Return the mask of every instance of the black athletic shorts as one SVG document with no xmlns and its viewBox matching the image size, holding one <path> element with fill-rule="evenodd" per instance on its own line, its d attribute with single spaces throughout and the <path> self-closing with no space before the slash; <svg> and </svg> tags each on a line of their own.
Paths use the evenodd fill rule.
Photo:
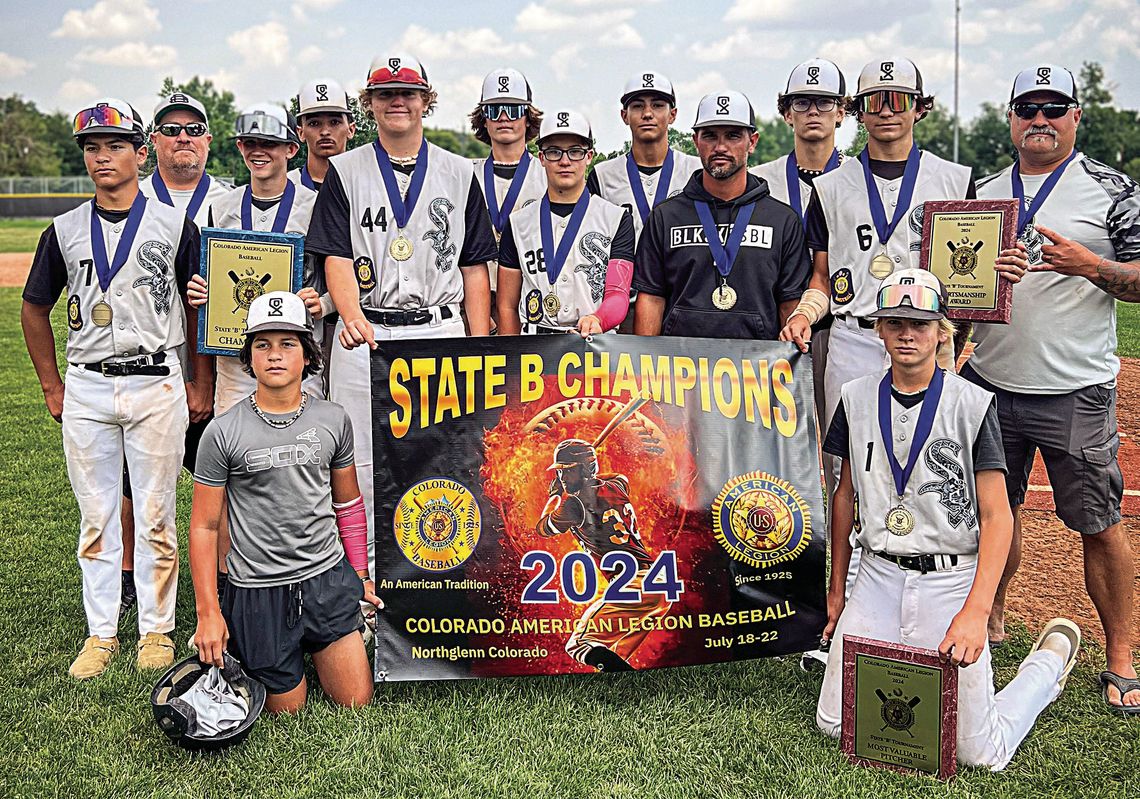
<svg viewBox="0 0 1140 799">
<path fill-rule="evenodd" d="M 230 633 L 228 648 L 240 661 L 248 674 L 261 682 L 271 694 L 285 693 L 299 685 L 304 677 L 304 655 L 318 652 L 349 634 L 364 629 L 360 605 L 363 595 L 363 582 L 344 558 L 330 569 L 304 581 L 288 585 L 260 588 L 244 588 L 228 583 L 221 608 Z"/>
<path fill-rule="evenodd" d="M 207 425 L 213 418 L 212 414 L 202 421 L 189 423 L 185 437 L 185 449 L 183 461 L 183 467 L 192 474 L 195 468 L 197 451 L 202 436 Z M 133 498 L 128 469 L 124 458 L 122 482 L 122 496 L 128 500 Z"/>
</svg>

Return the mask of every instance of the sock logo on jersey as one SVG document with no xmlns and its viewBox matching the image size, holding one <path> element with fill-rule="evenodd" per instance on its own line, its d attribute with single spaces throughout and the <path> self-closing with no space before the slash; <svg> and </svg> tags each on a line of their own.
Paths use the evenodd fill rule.
<svg viewBox="0 0 1140 799">
<path fill-rule="evenodd" d="M 924 219 L 924 203 L 919 202 L 911 211 L 908 220 L 908 224 L 913 235 L 910 237 L 909 249 L 913 252 L 920 252 L 922 244 L 922 234 Z"/>
<path fill-rule="evenodd" d="M 604 287 L 608 264 L 608 260 L 611 238 L 595 231 L 591 231 L 585 234 L 579 242 L 579 251 L 582 257 L 586 259 L 587 263 L 575 267 L 575 272 L 585 272 L 590 286 L 591 298 L 595 303 L 600 302 L 604 293 Z"/>
<path fill-rule="evenodd" d="M 1026 257 L 1031 266 L 1043 263 L 1043 254 L 1042 249 L 1045 243 L 1043 236 L 1036 229 L 1032 219 L 1026 226 L 1019 240 L 1026 246 Z"/>
<path fill-rule="evenodd" d="M 919 489 L 919 495 L 934 491 L 939 494 L 939 502 L 947 511 L 947 521 L 952 528 L 964 524 L 968 528 L 975 526 L 977 522 L 975 510 L 970 499 L 965 480 L 965 470 L 955 458 L 963 447 L 955 440 L 943 438 L 935 441 L 929 445 L 924 456 L 927 466 L 945 479 L 925 483 Z"/>
<path fill-rule="evenodd" d="M 436 230 L 424 233 L 423 240 L 432 242 L 432 247 L 436 254 L 435 263 L 437 269 L 441 272 L 448 272 L 452 265 L 452 258 L 456 252 L 455 245 L 450 242 L 450 228 L 449 213 L 454 210 L 454 205 L 446 198 L 440 197 L 433 200 L 429 205 L 428 215 Z"/>
<path fill-rule="evenodd" d="M 322 447 L 319 441 L 311 446 L 304 444 L 291 444 L 251 450 L 245 454 L 246 467 L 248 474 L 273 468 L 284 468 L 309 464 L 321 464 L 320 452 Z"/>
<path fill-rule="evenodd" d="M 173 247 L 165 242 L 151 240 L 140 246 L 137 252 L 137 259 L 141 267 L 150 274 L 134 281 L 132 288 L 143 286 L 149 288 L 156 315 L 162 316 L 169 313 L 171 309 L 171 287 L 166 275 L 171 266 L 169 258 L 173 252 Z"/>
</svg>

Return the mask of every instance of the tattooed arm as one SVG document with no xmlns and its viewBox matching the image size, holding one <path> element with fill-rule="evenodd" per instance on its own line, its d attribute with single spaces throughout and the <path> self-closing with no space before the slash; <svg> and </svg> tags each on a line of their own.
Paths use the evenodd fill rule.
<svg viewBox="0 0 1140 799">
<path fill-rule="evenodd" d="M 1042 263 L 1030 266 L 1030 272 L 1052 272 L 1086 278 L 1099 288 L 1117 299 L 1128 302 L 1140 302 L 1140 261 L 1120 262 L 1098 256 L 1079 243 L 1041 225 L 1036 225 L 1036 230 L 1052 243 L 1042 247 Z"/>
</svg>

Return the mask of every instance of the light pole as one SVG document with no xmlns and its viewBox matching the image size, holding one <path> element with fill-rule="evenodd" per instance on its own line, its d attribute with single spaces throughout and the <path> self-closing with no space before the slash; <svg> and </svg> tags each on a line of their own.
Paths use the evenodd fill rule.
<svg viewBox="0 0 1140 799">
<path fill-rule="evenodd" d="M 961 5 L 960 0 L 955 0 L 955 29 L 954 52 L 954 88 L 953 113 L 954 117 L 953 124 L 953 160 L 958 163 L 959 157 L 959 40 Z"/>
</svg>

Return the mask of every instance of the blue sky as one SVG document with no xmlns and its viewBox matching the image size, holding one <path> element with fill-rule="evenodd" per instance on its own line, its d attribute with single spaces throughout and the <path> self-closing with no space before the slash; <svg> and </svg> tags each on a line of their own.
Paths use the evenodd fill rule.
<svg viewBox="0 0 1140 799">
<path fill-rule="evenodd" d="M 45 109 L 71 111 L 104 94 L 128 99 L 149 119 L 163 77 L 207 76 L 236 94 L 238 105 L 289 98 L 305 80 L 324 76 L 358 89 L 374 54 L 408 53 L 421 59 L 440 95 L 439 108 L 427 124 L 458 129 L 477 100 L 483 74 L 498 66 L 515 66 L 528 76 L 540 108 L 575 107 L 590 116 L 601 150 L 617 149 L 625 139 L 617 99 L 626 78 L 652 68 L 669 75 L 678 89 L 679 126 L 689 128 L 699 96 L 723 87 L 746 93 L 762 117 L 774 116 L 776 96 L 793 65 L 815 55 L 837 61 L 852 84 L 864 62 L 898 54 L 915 60 L 940 104 L 952 105 L 954 0 L 886 4 L 864 0 L 722 0 L 684 3 L 673 0 L 475 0 L 395 4 L 354 0 L 282 0 L 277 4 L 190 0 L 177 3 L 154 0 L 43 0 L 37 3 L 7 4 L 0 41 L 0 94 L 20 93 Z M 1005 102 L 1014 73 L 1024 67 L 1051 61 L 1077 70 L 1084 59 L 1103 62 L 1120 104 L 1140 109 L 1140 4 L 1134 0 L 962 0 L 961 116 L 969 119 L 982 101 Z M 840 136 L 846 141 L 854 135 L 854 122 L 847 122 Z"/>
</svg>

